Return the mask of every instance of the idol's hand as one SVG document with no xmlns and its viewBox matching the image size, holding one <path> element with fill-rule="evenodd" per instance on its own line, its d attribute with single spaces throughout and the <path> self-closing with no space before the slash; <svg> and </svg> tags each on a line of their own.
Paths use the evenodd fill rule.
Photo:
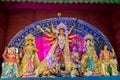
<svg viewBox="0 0 120 80">
<path fill-rule="evenodd" d="M 114 49 L 112 47 L 112 52 L 114 52 Z"/>
<path fill-rule="evenodd" d="M 4 53 L 5 55 L 8 49 L 6 46 L 5 49 Z"/>
<path fill-rule="evenodd" d="M 74 26 L 72 26 L 71 29 L 74 29 Z"/>
<path fill-rule="evenodd" d="M 115 56 L 115 52 L 113 48 L 112 49 L 112 54 L 114 58 Z"/>
<path fill-rule="evenodd" d="M 52 22 L 51 25 L 52 26 L 54 26 Z"/>
<path fill-rule="evenodd" d="M 68 34 L 72 34 L 71 33 L 74 27 L 73 25 L 68 32 Z"/>
<path fill-rule="evenodd" d="M 20 51 L 19 57 L 22 58 L 23 56 L 22 51 Z"/>
<path fill-rule="evenodd" d="M 53 23 L 51 23 L 51 28 L 53 33 L 55 33 L 55 31 Z"/>
</svg>

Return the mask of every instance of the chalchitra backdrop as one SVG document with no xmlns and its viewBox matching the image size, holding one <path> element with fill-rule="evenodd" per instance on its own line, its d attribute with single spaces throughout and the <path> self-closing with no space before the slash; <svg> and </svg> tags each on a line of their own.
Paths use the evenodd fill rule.
<svg viewBox="0 0 120 80">
<path fill-rule="evenodd" d="M 100 31 L 93 26 L 83 21 L 76 18 L 68 17 L 59 17 L 54 18 L 51 18 L 40 21 L 38 21 L 28 26 L 27 26 L 14 36 L 11 40 L 8 45 L 8 50 L 4 52 L 3 56 L 5 60 L 2 65 L 2 78 L 17 77 L 31 77 L 42 76 L 42 77 L 46 76 L 50 76 L 55 77 L 55 76 L 60 77 L 75 77 L 85 75 L 85 76 L 98 75 L 104 75 L 102 76 L 111 75 L 118 75 L 117 67 L 117 63 L 115 53 L 110 42 L 109 41 Z M 16 64 L 17 57 L 19 57 L 19 59 Z M 10 55 L 13 55 L 15 56 L 12 56 L 12 58 L 11 59 Z M 19 55 L 16 55 L 13 54 L 16 53 Z M 10 63 L 12 62 L 13 64 Z M 15 71 L 14 73 L 12 72 Z"/>
</svg>

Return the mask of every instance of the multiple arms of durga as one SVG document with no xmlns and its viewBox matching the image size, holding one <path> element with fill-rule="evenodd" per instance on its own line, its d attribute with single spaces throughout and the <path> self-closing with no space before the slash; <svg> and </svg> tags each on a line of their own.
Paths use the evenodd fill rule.
<svg viewBox="0 0 120 80">
<path fill-rule="evenodd" d="M 39 25 L 37 26 L 37 30 L 38 29 L 46 35 L 49 37 L 43 39 L 48 40 L 52 41 L 50 44 L 53 44 L 54 42 L 54 40 L 58 39 L 57 38 L 55 29 L 53 24 L 51 24 L 51 30 L 47 28 L 46 27 L 46 31 L 44 31 L 42 27 Z M 75 35 L 70 35 L 74 27 L 72 26 L 69 31 L 68 31 L 66 36 L 68 40 L 68 42 L 72 42 L 72 40 L 70 40 L 76 36 L 78 35 L 73 34 Z M 64 35 L 66 33 L 61 34 Z"/>
</svg>

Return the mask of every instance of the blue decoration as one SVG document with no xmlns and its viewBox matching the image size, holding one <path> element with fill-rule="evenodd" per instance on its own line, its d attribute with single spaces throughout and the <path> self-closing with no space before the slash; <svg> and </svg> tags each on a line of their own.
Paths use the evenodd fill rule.
<svg viewBox="0 0 120 80">
<path fill-rule="evenodd" d="M 44 30 L 47 26 L 49 28 L 51 27 L 51 23 L 53 23 L 55 27 L 61 22 L 63 22 L 68 28 L 69 29 L 72 27 L 70 26 L 74 26 L 74 29 L 72 33 L 74 34 L 78 34 L 79 36 L 83 37 L 87 34 L 92 34 L 94 38 L 95 48 L 97 52 L 98 55 L 100 51 L 100 49 L 103 49 L 103 47 L 106 43 L 108 45 L 108 49 L 111 50 L 112 47 L 110 42 L 109 41 L 103 34 L 104 33 L 101 33 L 98 29 L 91 25 L 83 21 L 76 18 L 66 17 L 61 17 L 59 18 L 51 18 L 39 21 L 36 22 L 32 24 L 27 26 L 14 36 L 11 40 L 8 45 L 9 47 L 11 46 L 15 46 L 19 48 L 23 46 L 25 42 L 24 40 L 25 36 L 29 34 L 29 33 L 33 34 L 36 38 L 43 35 L 43 33 L 35 27 L 38 25 L 40 25 Z"/>
</svg>

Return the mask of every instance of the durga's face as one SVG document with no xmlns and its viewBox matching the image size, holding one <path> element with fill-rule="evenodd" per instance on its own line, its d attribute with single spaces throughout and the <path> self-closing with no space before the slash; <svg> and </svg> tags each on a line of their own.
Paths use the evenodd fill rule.
<svg viewBox="0 0 120 80">
<path fill-rule="evenodd" d="M 60 30 L 59 28 L 59 34 L 62 35 L 66 32 L 65 31 L 62 27 Z"/>
<path fill-rule="evenodd" d="M 87 40 L 87 44 L 89 45 L 91 41 L 89 40 Z"/>
</svg>

